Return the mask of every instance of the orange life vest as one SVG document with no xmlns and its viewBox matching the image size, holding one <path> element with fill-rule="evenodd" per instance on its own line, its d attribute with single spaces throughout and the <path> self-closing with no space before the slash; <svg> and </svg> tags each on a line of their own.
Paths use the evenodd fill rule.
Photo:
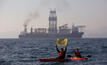
<svg viewBox="0 0 107 65">
<path fill-rule="evenodd" d="M 80 52 L 78 51 L 75 52 L 76 55 L 80 55 Z"/>
<path fill-rule="evenodd" d="M 62 56 L 64 53 L 64 51 L 60 51 L 59 54 L 59 56 Z"/>
</svg>

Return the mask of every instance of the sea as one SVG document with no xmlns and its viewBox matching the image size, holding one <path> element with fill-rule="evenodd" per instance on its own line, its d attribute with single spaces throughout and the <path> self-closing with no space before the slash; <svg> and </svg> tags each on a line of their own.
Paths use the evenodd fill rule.
<svg viewBox="0 0 107 65">
<path fill-rule="evenodd" d="M 43 58 L 43 59 L 56 58 L 58 56 L 58 52 L 56 50 L 56 39 L 54 38 L 38 38 L 36 39 L 0 39 L 0 65 L 107 65 L 107 38 L 89 38 L 73 39 L 68 39 L 68 44 L 66 56 L 68 55 L 75 56 L 74 52 L 76 48 L 78 48 L 80 52 L 83 57 L 87 57 L 88 55 L 92 56 L 86 60 L 73 60 L 65 62 L 42 62 L 38 61 L 38 59 Z"/>
</svg>

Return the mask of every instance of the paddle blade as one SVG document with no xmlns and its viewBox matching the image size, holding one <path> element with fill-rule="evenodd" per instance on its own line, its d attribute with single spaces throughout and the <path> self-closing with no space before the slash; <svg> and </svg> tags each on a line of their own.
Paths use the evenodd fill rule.
<svg viewBox="0 0 107 65">
<path fill-rule="evenodd" d="M 93 56 L 89 55 L 87 57 L 89 58 Z"/>
<path fill-rule="evenodd" d="M 71 55 L 67 55 L 68 58 L 73 56 L 71 56 Z"/>
<path fill-rule="evenodd" d="M 56 45 L 59 46 L 67 46 L 68 42 L 68 39 L 67 38 L 61 39 L 63 38 L 58 38 L 56 42 Z"/>
</svg>

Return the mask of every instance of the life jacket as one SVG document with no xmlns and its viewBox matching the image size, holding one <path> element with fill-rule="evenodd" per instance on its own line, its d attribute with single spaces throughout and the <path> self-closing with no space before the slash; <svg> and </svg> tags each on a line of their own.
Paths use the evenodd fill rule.
<svg viewBox="0 0 107 65">
<path fill-rule="evenodd" d="M 64 52 L 65 51 L 60 51 L 59 54 L 59 56 L 63 56 Z"/>
<path fill-rule="evenodd" d="M 77 55 L 80 55 L 80 52 L 79 51 L 75 51 L 76 56 Z"/>
</svg>

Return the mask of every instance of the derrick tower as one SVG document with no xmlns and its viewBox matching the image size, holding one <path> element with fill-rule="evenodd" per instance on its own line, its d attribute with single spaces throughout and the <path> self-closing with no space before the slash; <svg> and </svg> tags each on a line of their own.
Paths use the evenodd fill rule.
<svg viewBox="0 0 107 65">
<path fill-rule="evenodd" d="M 57 18 L 56 11 L 55 10 L 51 10 L 49 16 L 49 26 L 48 33 L 51 34 L 56 34 L 57 32 Z"/>
</svg>

